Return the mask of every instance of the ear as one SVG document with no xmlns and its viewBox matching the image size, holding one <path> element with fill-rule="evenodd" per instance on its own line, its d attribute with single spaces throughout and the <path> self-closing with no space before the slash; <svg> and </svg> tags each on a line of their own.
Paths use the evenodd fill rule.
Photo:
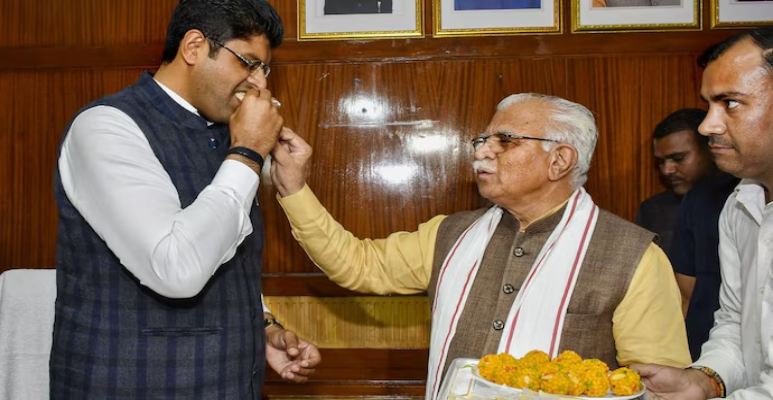
<svg viewBox="0 0 773 400">
<path fill-rule="evenodd" d="M 565 144 L 558 144 L 550 151 L 550 163 L 548 177 L 550 181 L 559 181 L 571 174 L 578 161 L 578 153 L 572 146 Z"/>
<path fill-rule="evenodd" d="M 178 57 L 188 65 L 194 65 L 202 59 L 202 56 L 208 57 L 210 48 L 205 36 L 201 31 L 193 29 L 187 32 L 181 41 L 178 50 Z"/>
</svg>

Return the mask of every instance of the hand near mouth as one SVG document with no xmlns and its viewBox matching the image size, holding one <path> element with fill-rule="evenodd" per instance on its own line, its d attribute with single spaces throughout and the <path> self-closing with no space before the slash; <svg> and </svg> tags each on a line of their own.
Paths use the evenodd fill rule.
<svg viewBox="0 0 773 400">
<path fill-rule="evenodd" d="M 265 89 L 261 90 L 252 88 L 244 92 L 238 92 L 234 94 L 237 98 L 241 98 L 241 103 L 231 117 L 229 124 L 231 135 L 232 147 L 247 147 L 265 157 L 277 142 L 279 133 L 283 125 L 283 119 L 279 113 L 278 108 L 272 105 L 270 91 Z"/>
</svg>

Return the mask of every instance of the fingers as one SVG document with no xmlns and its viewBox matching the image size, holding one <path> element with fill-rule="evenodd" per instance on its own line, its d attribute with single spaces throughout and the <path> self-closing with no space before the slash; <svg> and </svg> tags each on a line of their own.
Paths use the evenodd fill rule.
<svg viewBox="0 0 773 400">
<path fill-rule="evenodd" d="M 283 127 L 280 132 L 277 144 L 275 146 L 272 152 L 280 165 L 286 165 L 291 162 L 294 156 L 309 156 L 312 150 L 310 145 L 299 135 L 287 127 Z"/>
<path fill-rule="evenodd" d="M 298 348 L 298 338 L 296 334 L 292 331 L 284 330 L 284 339 L 286 351 L 289 356 L 294 358 L 300 355 L 300 351 Z"/>
<path fill-rule="evenodd" d="M 305 375 L 301 375 L 300 373 L 288 372 L 284 372 L 281 376 L 284 380 L 289 381 L 295 383 L 304 383 L 308 381 L 308 376 L 312 374 L 310 373 L 309 373 Z"/>
<path fill-rule="evenodd" d="M 280 136 L 280 139 L 275 145 L 271 152 L 271 153 L 276 161 L 275 165 L 276 164 L 286 165 L 291 159 L 290 153 L 288 148 L 283 142 Z M 281 130 L 284 131 L 285 127 Z"/>
<path fill-rule="evenodd" d="M 275 100 L 272 96 L 270 91 L 266 89 L 260 90 L 254 87 L 251 87 L 246 91 L 243 99 L 241 100 L 243 105 L 245 100 L 251 101 L 258 100 L 262 100 L 270 102 L 272 104 L 276 104 L 271 100 Z M 251 98 L 253 100 L 247 100 Z"/>
<path fill-rule="evenodd" d="M 632 364 L 628 366 L 628 367 L 638 373 L 642 378 L 651 376 L 655 374 L 659 368 L 659 366 L 651 364 Z"/>
<path fill-rule="evenodd" d="M 289 128 L 283 127 L 280 133 L 279 138 L 279 142 L 283 144 L 287 148 L 290 153 L 303 153 L 310 152 L 311 148 L 309 144 L 299 135 L 293 131 Z"/>
<path fill-rule="evenodd" d="M 303 383 L 307 381 L 309 376 L 315 373 L 315 368 L 303 368 L 296 364 L 292 364 L 286 368 L 280 375 L 283 379 L 297 383 Z"/>
<path fill-rule="evenodd" d="M 302 356 L 299 364 L 302 367 L 309 368 L 313 368 L 317 366 L 321 360 L 321 355 L 317 347 L 308 342 L 301 340 L 299 346 L 302 351 Z"/>
</svg>

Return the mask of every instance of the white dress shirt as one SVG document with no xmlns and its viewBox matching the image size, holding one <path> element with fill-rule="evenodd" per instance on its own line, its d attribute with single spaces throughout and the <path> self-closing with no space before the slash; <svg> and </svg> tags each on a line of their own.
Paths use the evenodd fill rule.
<svg viewBox="0 0 773 400">
<path fill-rule="evenodd" d="M 763 187 L 752 181 L 744 180 L 729 197 L 719 218 L 719 252 L 722 280 L 720 291 L 720 308 L 715 314 L 715 325 L 711 332 L 709 341 L 703 345 L 700 359 L 694 364 L 711 368 L 719 374 L 726 386 L 728 398 L 738 400 L 773 399 L 773 275 L 773 203 L 766 205 Z"/>
<path fill-rule="evenodd" d="M 129 271 L 144 285 L 160 295 L 170 298 L 189 298 L 199 293 L 218 267 L 232 258 L 238 246 L 253 229 L 249 215 L 259 184 L 258 175 L 243 163 L 225 159 L 213 180 L 187 208 L 182 208 L 177 191 L 170 177 L 155 155 L 147 139 L 136 123 L 124 112 L 110 106 L 96 106 L 80 114 L 74 121 L 64 141 L 58 163 L 64 191 L 73 205 Z M 174 100 L 192 113 L 199 114 L 192 105 L 161 84 L 156 82 Z"/>
</svg>

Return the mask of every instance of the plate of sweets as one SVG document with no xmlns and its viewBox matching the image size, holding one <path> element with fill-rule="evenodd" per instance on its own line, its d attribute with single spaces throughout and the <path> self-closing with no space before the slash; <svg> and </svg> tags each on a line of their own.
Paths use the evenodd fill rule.
<svg viewBox="0 0 773 400">
<path fill-rule="evenodd" d="M 565 351 L 552 360 L 546 353 L 534 349 L 519 360 L 506 353 L 488 355 L 478 360 L 466 359 L 466 364 L 457 363 L 458 369 L 450 379 L 466 381 L 462 384 L 450 382 L 447 399 L 588 399 L 594 398 L 623 400 L 636 399 L 644 395 L 645 389 L 640 377 L 634 370 L 624 367 L 611 371 L 605 363 L 597 359 L 583 359 L 574 351 Z"/>
</svg>

